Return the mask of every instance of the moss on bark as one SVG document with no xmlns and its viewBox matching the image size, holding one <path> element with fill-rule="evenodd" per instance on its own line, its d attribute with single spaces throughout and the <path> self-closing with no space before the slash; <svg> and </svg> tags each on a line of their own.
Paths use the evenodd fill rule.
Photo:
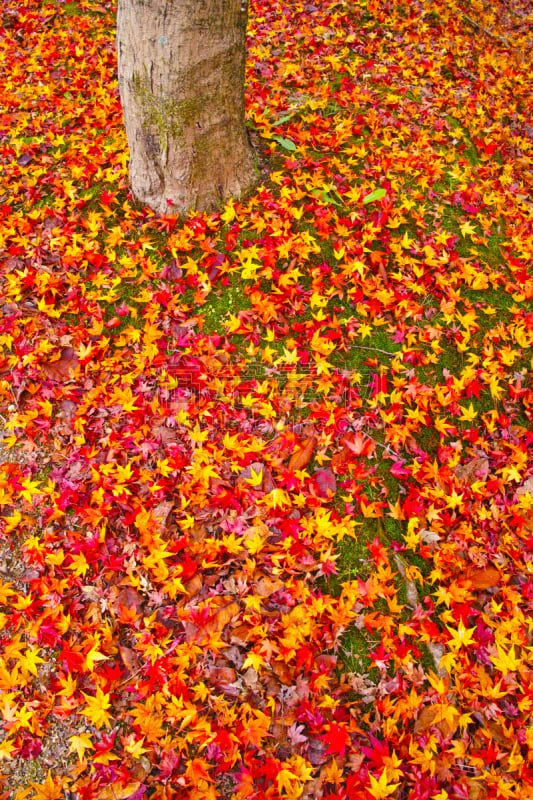
<svg viewBox="0 0 533 800">
<path fill-rule="evenodd" d="M 118 0 L 117 41 L 119 56 L 119 82 L 130 151 L 130 179 L 134 196 L 160 213 L 177 213 L 189 208 L 208 209 L 219 202 L 248 191 L 258 180 L 258 173 L 244 123 L 244 57 L 246 13 L 242 9 L 240 0 L 212 0 L 208 3 L 190 0 L 179 3 L 157 0 L 141 7 L 132 0 Z"/>
</svg>

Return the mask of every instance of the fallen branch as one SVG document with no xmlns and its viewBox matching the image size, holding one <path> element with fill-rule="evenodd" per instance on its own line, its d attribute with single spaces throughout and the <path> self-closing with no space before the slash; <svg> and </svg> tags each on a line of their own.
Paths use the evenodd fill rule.
<svg viewBox="0 0 533 800">
<path fill-rule="evenodd" d="M 493 33 L 465 14 L 462 14 L 463 19 L 477 29 L 481 30 L 489 36 L 501 42 L 511 49 L 516 50 L 508 41 L 508 40 L 498 35 Z"/>
</svg>

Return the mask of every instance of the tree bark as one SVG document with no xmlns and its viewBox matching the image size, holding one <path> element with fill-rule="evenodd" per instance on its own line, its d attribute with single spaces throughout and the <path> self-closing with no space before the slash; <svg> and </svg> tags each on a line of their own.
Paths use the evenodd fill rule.
<svg viewBox="0 0 533 800">
<path fill-rule="evenodd" d="M 247 0 L 118 0 L 117 27 L 117 44 L 119 87 L 130 154 L 129 177 L 133 195 L 139 202 L 149 205 L 158 215 L 177 215 L 190 209 L 210 210 L 229 198 L 241 196 L 257 183 L 258 173 L 244 121 L 244 76 L 246 48 Z"/>
</svg>

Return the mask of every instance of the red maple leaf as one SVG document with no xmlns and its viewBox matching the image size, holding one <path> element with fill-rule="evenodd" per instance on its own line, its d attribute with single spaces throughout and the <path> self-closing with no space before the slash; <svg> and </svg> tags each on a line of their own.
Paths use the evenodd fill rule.
<svg viewBox="0 0 533 800">
<path fill-rule="evenodd" d="M 324 755 L 338 755 L 343 756 L 349 743 L 351 742 L 350 737 L 345 727 L 335 723 L 331 723 L 328 731 L 325 735 L 321 737 L 324 742 L 328 744 L 328 747 Z"/>
</svg>

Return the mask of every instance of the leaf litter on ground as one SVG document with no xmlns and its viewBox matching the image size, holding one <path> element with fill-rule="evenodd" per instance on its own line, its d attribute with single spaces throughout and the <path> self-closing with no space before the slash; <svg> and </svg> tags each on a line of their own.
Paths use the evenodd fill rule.
<svg viewBox="0 0 533 800">
<path fill-rule="evenodd" d="M 161 220 L 133 203 L 127 189 L 127 152 L 117 88 L 114 43 L 115 6 L 111 2 L 36 3 L 3 1 L 0 227 L 2 294 L 1 367 L 2 426 L 0 590 L 0 796 L 7 798 L 321 798 L 521 798 L 532 793 L 533 433 L 533 311 L 531 3 L 319 1 L 251 3 L 247 71 L 247 119 L 267 170 L 258 192 L 213 214 Z"/>
</svg>

